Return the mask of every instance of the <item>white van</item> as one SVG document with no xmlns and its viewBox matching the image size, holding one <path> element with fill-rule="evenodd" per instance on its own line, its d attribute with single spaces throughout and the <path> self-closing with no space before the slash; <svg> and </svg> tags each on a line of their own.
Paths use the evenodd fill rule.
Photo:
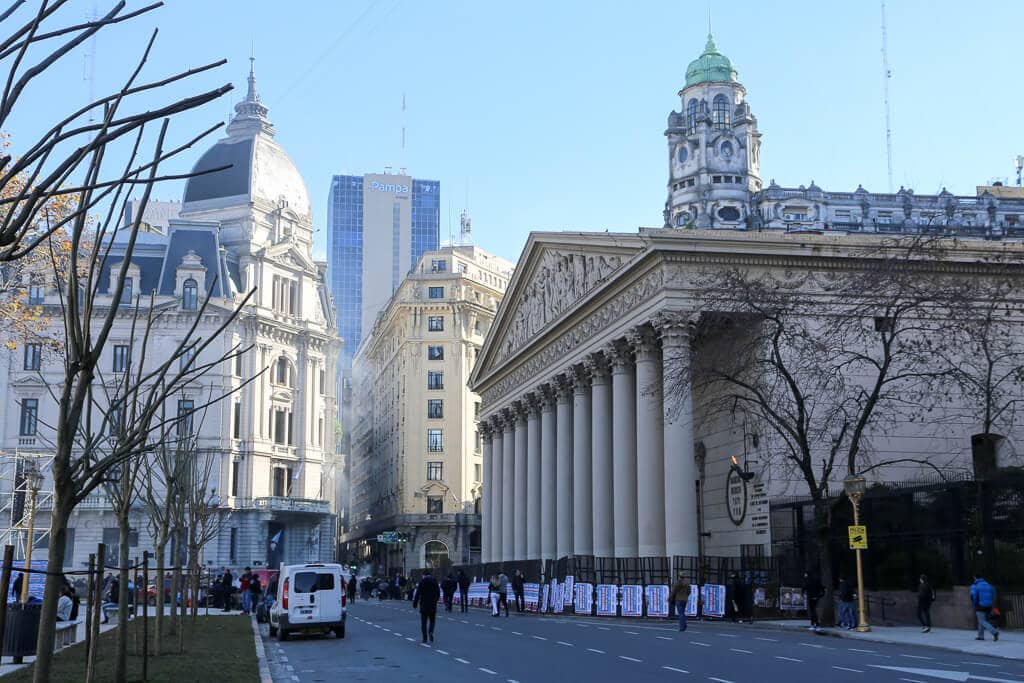
<svg viewBox="0 0 1024 683">
<path fill-rule="evenodd" d="M 345 582 L 340 564 L 311 563 L 295 565 L 281 565 L 277 585 L 277 599 L 269 613 L 269 633 L 284 642 L 293 633 L 325 633 L 332 630 L 338 638 L 344 638 L 347 612 Z"/>
</svg>

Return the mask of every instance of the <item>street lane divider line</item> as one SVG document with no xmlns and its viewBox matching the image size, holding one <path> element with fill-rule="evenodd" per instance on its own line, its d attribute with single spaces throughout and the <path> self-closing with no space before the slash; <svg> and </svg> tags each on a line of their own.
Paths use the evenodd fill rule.
<svg viewBox="0 0 1024 683">
<path fill-rule="evenodd" d="M 672 640 L 672 638 L 665 636 L 657 636 L 658 640 L 659 639 L 670 641 Z"/>
<path fill-rule="evenodd" d="M 593 648 L 587 648 L 587 651 L 600 654 L 605 654 L 605 651 Z"/>
<path fill-rule="evenodd" d="M 711 645 L 709 644 L 696 641 L 689 641 L 690 643 L 691 644 L 704 647 L 711 647 Z"/>
<path fill-rule="evenodd" d="M 662 666 L 663 669 L 685 674 L 689 674 L 690 672 L 689 671 L 674 667 L 665 665 L 666 666 Z"/>
<path fill-rule="evenodd" d="M 574 647 L 574 645 L 570 643 L 562 641 L 557 641 L 557 644 L 565 646 Z"/>
<path fill-rule="evenodd" d="M 470 662 L 464 659 L 460 658 L 455 658 L 455 661 L 459 662 L 463 664 L 467 664 L 467 666 Z"/>
<path fill-rule="evenodd" d="M 479 670 L 488 674 L 492 675 L 496 675 L 496 672 L 492 670 L 482 667 L 478 667 L 478 671 Z"/>
<path fill-rule="evenodd" d="M 833 665 L 832 668 L 834 669 L 841 670 L 858 673 L 863 673 L 863 671 L 861 670 L 846 667 L 838 666 Z"/>
<path fill-rule="evenodd" d="M 803 663 L 804 660 L 789 657 L 781 656 L 775 656 L 776 659 L 784 660 L 793 662 L 802 663 Z"/>
<path fill-rule="evenodd" d="M 620 655 L 619 658 L 624 660 L 629 661 L 636 663 L 642 663 L 643 660 L 637 659 L 632 657 Z"/>
<path fill-rule="evenodd" d="M 730 648 L 730 651 L 742 653 L 747 654 L 753 654 L 753 652 L 748 650 L 736 648 Z"/>
</svg>

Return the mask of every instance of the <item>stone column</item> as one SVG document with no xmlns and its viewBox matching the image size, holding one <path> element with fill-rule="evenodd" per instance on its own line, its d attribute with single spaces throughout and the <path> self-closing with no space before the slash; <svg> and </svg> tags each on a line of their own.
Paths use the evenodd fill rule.
<svg viewBox="0 0 1024 683">
<path fill-rule="evenodd" d="M 490 557 L 492 552 L 491 537 L 491 529 L 492 513 L 490 508 L 491 500 L 491 476 L 493 452 L 492 447 L 492 435 L 489 423 L 481 421 L 480 426 L 483 442 L 482 465 L 483 470 L 481 488 L 481 561 L 486 563 L 491 561 Z"/>
<path fill-rule="evenodd" d="M 586 556 L 593 555 L 593 499 L 591 415 L 592 411 L 591 396 L 590 373 L 584 366 L 577 366 L 575 369 L 573 405 L 573 554 Z"/>
<path fill-rule="evenodd" d="M 527 469 L 528 465 L 527 424 L 528 415 L 525 402 L 517 402 L 515 413 L 515 455 L 514 476 L 515 480 L 514 493 L 514 550 L 513 559 L 517 561 L 526 559 L 527 545 L 527 521 L 528 479 Z"/>
<path fill-rule="evenodd" d="M 592 385 L 591 392 L 592 413 L 591 430 L 592 466 L 593 554 L 598 557 L 614 557 L 613 486 L 613 449 L 612 389 L 609 363 L 603 354 L 596 354 L 585 361 L 590 372 Z"/>
<path fill-rule="evenodd" d="M 613 396 L 613 495 L 615 556 L 621 558 L 638 557 L 637 502 L 636 421 L 635 374 L 632 350 L 627 343 L 616 343 L 609 350 L 613 366 L 612 374 Z"/>
<path fill-rule="evenodd" d="M 669 556 L 698 556 L 697 498 L 696 489 L 697 471 L 695 462 L 693 426 L 692 389 L 690 374 L 691 355 L 690 351 L 691 325 L 685 315 L 680 313 L 661 313 L 655 321 L 662 340 L 663 369 L 665 473 L 664 483 L 665 499 L 666 551 Z"/>
<path fill-rule="evenodd" d="M 492 545 L 491 562 L 497 562 L 502 561 L 502 536 L 503 488 L 502 484 L 503 466 L 503 421 L 501 417 L 494 417 L 492 423 L 494 433 L 492 441 L 491 495 L 491 541 Z"/>
<path fill-rule="evenodd" d="M 638 549 L 640 557 L 661 557 L 665 555 L 665 517 L 664 450 L 661 356 L 656 334 L 651 328 L 644 326 L 631 331 L 629 337 L 636 354 L 637 475 L 638 529 Z"/>
<path fill-rule="evenodd" d="M 541 422 L 541 491 L 542 495 L 541 506 L 541 560 L 556 559 L 556 539 L 557 533 L 556 516 L 556 418 L 553 392 L 547 385 L 543 390 Z"/>
<path fill-rule="evenodd" d="M 556 513 L 557 523 L 556 558 L 566 557 L 573 554 L 573 425 L 573 394 L 572 381 L 569 376 L 562 376 L 558 379 L 556 456 L 557 462 Z"/>
<path fill-rule="evenodd" d="M 503 438 L 502 495 L 502 562 L 514 560 L 515 498 L 515 431 L 516 419 L 513 411 L 506 409 L 505 414 Z"/>
<path fill-rule="evenodd" d="M 541 557 L 542 518 L 541 437 L 541 404 L 536 395 L 532 394 L 528 396 L 527 447 L 527 499 L 526 503 L 527 517 L 527 550 L 526 559 L 538 561 Z"/>
</svg>

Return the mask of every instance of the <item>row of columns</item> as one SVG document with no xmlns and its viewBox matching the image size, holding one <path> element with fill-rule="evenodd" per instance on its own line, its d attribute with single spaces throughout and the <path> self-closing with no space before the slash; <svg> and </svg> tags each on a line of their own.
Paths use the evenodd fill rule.
<svg viewBox="0 0 1024 683">
<path fill-rule="evenodd" d="M 692 426 L 692 404 L 688 387 L 690 360 L 689 322 L 683 314 L 662 314 L 557 375 L 552 381 L 512 399 L 481 423 L 484 442 L 483 509 L 483 558 L 485 562 L 549 559 L 578 555 L 609 557 L 697 556 L 696 481 Z"/>
</svg>

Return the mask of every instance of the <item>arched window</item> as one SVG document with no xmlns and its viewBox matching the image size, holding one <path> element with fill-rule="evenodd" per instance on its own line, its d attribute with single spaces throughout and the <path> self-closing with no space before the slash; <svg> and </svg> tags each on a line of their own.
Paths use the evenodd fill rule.
<svg viewBox="0 0 1024 683">
<path fill-rule="evenodd" d="M 693 98 L 687 103 L 687 116 L 686 114 L 687 129 L 689 134 L 693 134 L 696 130 L 696 122 L 699 105 L 697 99 Z"/>
<path fill-rule="evenodd" d="M 281 356 L 278 360 L 275 367 L 274 378 L 276 384 L 282 386 L 294 387 L 294 378 L 291 364 L 287 357 Z"/>
<path fill-rule="evenodd" d="M 193 279 L 189 278 L 183 283 L 182 296 L 182 306 L 185 311 L 196 311 L 198 306 L 198 287 L 197 282 Z"/>
<path fill-rule="evenodd" d="M 729 127 L 730 123 L 729 107 L 728 100 L 725 95 L 719 94 L 713 99 L 712 118 L 714 128 L 719 129 L 725 129 Z"/>
</svg>

